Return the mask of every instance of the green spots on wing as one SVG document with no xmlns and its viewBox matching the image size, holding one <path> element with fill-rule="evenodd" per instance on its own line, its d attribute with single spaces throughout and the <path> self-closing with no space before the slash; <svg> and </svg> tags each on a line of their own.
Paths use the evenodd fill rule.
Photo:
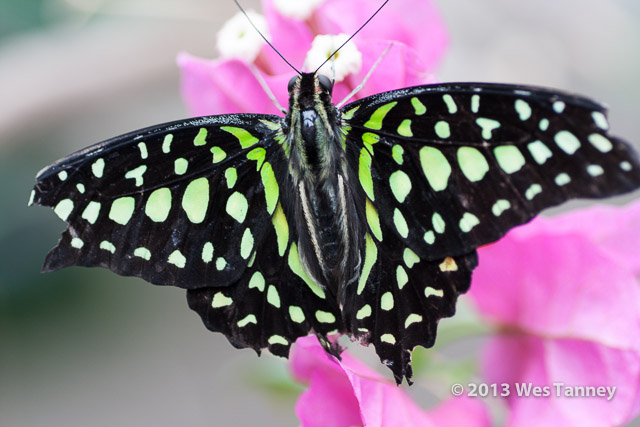
<svg viewBox="0 0 640 427">
<path fill-rule="evenodd" d="M 101 242 L 99 246 L 100 249 L 103 250 L 110 252 L 112 254 L 114 254 L 116 250 L 116 248 L 114 244 L 108 241 L 105 240 Z"/>
<path fill-rule="evenodd" d="M 133 197 L 125 196 L 114 200 L 111 206 L 109 214 L 109 218 L 115 222 L 121 225 L 126 225 L 132 217 L 135 207 L 135 200 Z"/>
<path fill-rule="evenodd" d="M 80 238 L 74 237 L 71 241 L 71 246 L 76 249 L 81 249 L 84 245 L 84 243 Z"/>
<path fill-rule="evenodd" d="M 376 244 L 368 233 L 365 236 L 365 258 L 364 263 L 360 277 L 358 283 L 357 290 L 357 294 L 360 295 L 364 289 L 372 269 L 377 260 L 378 250 Z"/>
<path fill-rule="evenodd" d="M 362 140 L 366 147 L 371 151 L 371 145 L 378 143 L 380 139 L 380 136 L 374 133 L 369 132 L 365 132 L 362 136 Z"/>
<path fill-rule="evenodd" d="M 447 139 L 451 136 L 451 132 L 449 123 L 445 121 L 439 121 L 435 124 L 434 129 L 438 138 L 443 139 Z"/>
<path fill-rule="evenodd" d="M 412 324 L 414 323 L 418 323 L 422 322 L 423 318 L 422 316 L 418 314 L 412 313 L 406 318 L 404 327 L 407 328 Z"/>
<path fill-rule="evenodd" d="M 550 124 L 548 119 L 544 118 L 540 120 L 539 124 L 539 128 L 541 131 L 545 131 L 548 130 Z"/>
<path fill-rule="evenodd" d="M 219 128 L 235 136 L 238 140 L 242 148 L 242 149 L 246 149 L 256 144 L 259 140 L 246 130 L 241 128 L 228 126 L 224 126 Z"/>
<path fill-rule="evenodd" d="M 62 181 L 66 181 L 67 177 L 68 179 L 68 175 L 67 171 L 62 171 L 58 173 L 58 178 Z"/>
<path fill-rule="evenodd" d="M 166 134 L 163 140 L 162 147 L 162 152 L 166 154 L 170 153 L 171 149 L 171 145 L 174 137 L 173 134 Z"/>
<path fill-rule="evenodd" d="M 407 284 L 409 279 L 406 270 L 400 264 L 396 269 L 396 279 L 398 287 L 400 290 Z"/>
<path fill-rule="evenodd" d="M 345 120 L 349 120 L 353 118 L 354 115 L 359 108 L 359 106 L 357 106 L 342 114 L 342 118 Z"/>
<path fill-rule="evenodd" d="M 212 302 L 211 304 L 212 308 L 220 308 L 229 306 L 233 304 L 233 299 L 226 296 L 221 292 L 217 292 L 217 293 L 213 295 Z"/>
<path fill-rule="evenodd" d="M 479 110 L 480 102 L 480 97 L 478 94 L 474 94 L 471 98 L 471 111 L 475 114 L 477 114 Z"/>
<path fill-rule="evenodd" d="M 366 304 L 356 312 L 356 319 L 361 320 L 362 320 L 372 315 L 372 307 L 368 304 Z"/>
<path fill-rule="evenodd" d="M 77 190 L 82 194 L 84 194 L 86 189 L 85 188 L 84 184 L 80 183 L 79 182 L 76 186 Z"/>
<path fill-rule="evenodd" d="M 205 128 L 200 128 L 193 142 L 195 146 L 202 146 L 206 144 L 206 139 L 208 135 L 208 130 Z"/>
<path fill-rule="evenodd" d="M 202 260 L 206 263 L 210 263 L 213 259 L 214 249 L 213 244 L 210 242 L 206 242 L 203 246 L 202 253 L 201 251 L 201 256 Z"/>
<path fill-rule="evenodd" d="M 391 292 L 387 292 L 382 295 L 382 296 L 380 300 L 380 306 L 382 310 L 389 311 L 394 308 L 394 298 L 392 293 Z"/>
<path fill-rule="evenodd" d="M 403 203 L 408 195 L 410 191 L 412 186 L 411 181 L 408 175 L 404 172 L 399 170 L 391 174 L 389 180 L 389 184 L 391 189 L 394 196 L 398 202 Z"/>
<path fill-rule="evenodd" d="M 561 130 L 555 135 L 554 139 L 557 145 L 565 152 L 570 155 L 574 154 L 579 148 L 581 144 L 576 136 L 572 133 L 565 130 Z"/>
<path fill-rule="evenodd" d="M 427 109 L 425 105 L 417 98 L 416 97 L 412 97 L 411 99 L 411 103 L 414 109 L 415 114 L 418 115 L 423 115 L 426 113 Z"/>
<path fill-rule="evenodd" d="M 527 200 L 532 200 L 534 197 L 542 192 L 542 188 L 540 184 L 534 183 L 525 191 L 525 196 Z"/>
<path fill-rule="evenodd" d="M 410 269 L 416 264 L 420 262 L 420 258 L 418 256 L 414 251 L 409 248 L 405 248 L 404 252 L 403 253 L 403 260 L 406 266 Z"/>
<path fill-rule="evenodd" d="M 426 298 L 428 298 L 431 296 L 439 297 L 442 298 L 444 294 L 443 290 L 430 287 L 426 286 L 424 293 Z"/>
<path fill-rule="evenodd" d="M 432 219 L 432 224 L 433 226 L 435 231 L 440 234 L 444 233 L 445 229 L 445 224 L 444 220 L 440 214 L 436 212 L 436 213 L 433 214 Z"/>
<path fill-rule="evenodd" d="M 264 161 L 265 161 L 266 155 L 266 151 L 264 148 L 260 147 L 256 147 L 247 153 L 247 158 L 250 160 L 257 161 L 256 170 L 260 170 Z"/>
<path fill-rule="evenodd" d="M 134 256 L 141 258 L 145 260 L 149 261 L 151 257 L 151 253 L 147 248 L 143 247 L 139 247 L 134 250 Z"/>
<path fill-rule="evenodd" d="M 492 212 L 494 216 L 498 217 L 505 211 L 511 207 L 510 202 L 505 199 L 501 199 L 496 201 L 492 207 Z"/>
<path fill-rule="evenodd" d="M 515 102 L 515 109 L 521 121 L 525 121 L 529 119 L 531 117 L 532 111 L 532 110 L 529 104 L 525 101 L 521 99 L 517 99 Z"/>
<path fill-rule="evenodd" d="M 359 167 L 358 171 L 360 184 L 370 200 L 374 201 L 375 199 L 373 187 L 373 181 L 372 177 L 371 168 L 372 158 L 370 153 L 365 146 L 361 150 L 359 160 Z"/>
<path fill-rule="evenodd" d="M 591 144 L 602 153 L 606 153 L 612 150 L 613 146 L 610 140 L 599 134 L 596 133 L 589 135 L 588 139 Z"/>
<path fill-rule="evenodd" d="M 426 232 L 425 233 L 423 237 L 424 240 L 427 244 L 432 245 L 435 241 L 435 233 L 431 230 L 430 230 Z"/>
<path fill-rule="evenodd" d="M 450 272 L 457 271 L 458 269 L 457 263 L 455 261 L 452 257 L 446 257 L 443 261 L 439 266 L 439 269 L 443 272 Z"/>
<path fill-rule="evenodd" d="M 378 241 L 382 241 L 382 233 L 380 223 L 379 215 L 376 209 L 371 202 L 367 198 L 366 205 L 365 209 L 367 222 L 371 231 Z"/>
<path fill-rule="evenodd" d="M 626 161 L 622 161 L 619 166 L 623 171 L 627 171 L 627 172 L 632 170 L 632 166 L 631 163 L 625 160 Z"/>
<path fill-rule="evenodd" d="M 279 186 L 275 177 L 272 166 L 269 162 L 265 162 L 260 170 L 261 178 L 265 192 L 266 207 L 267 211 L 270 215 L 274 213 L 279 197 Z"/>
<path fill-rule="evenodd" d="M 240 252 L 242 259 L 248 259 L 251 254 L 253 250 L 254 244 L 254 237 L 250 229 L 248 227 L 243 234 L 241 241 Z"/>
<path fill-rule="evenodd" d="M 99 215 L 101 207 L 101 203 L 93 201 L 91 201 L 86 207 L 82 214 L 82 218 L 86 220 L 91 224 L 95 224 Z"/>
<path fill-rule="evenodd" d="M 215 146 L 210 149 L 210 150 L 213 155 L 213 159 L 212 161 L 214 164 L 223 161 L 226 157 L 227 156 L 226 152 L 219 147 Z"/>
<path fill-rule="evenodd" d="M 451 172 L 451 167 L 448 161 L 442 152 L 435 147 L 425 146 L 420 149 L 419 156 L 422 169 L 424 174 L 434 191 L 441 191 L 446 189 Z"/>
<path fill-rule="evenodd" d="M 393 345 L 396 343 L 396 339 L 395 338 L 392 334 L 388 333 L 387 333 L 380 336 L 380 341 L 384 343 L 387 343 Z"/>
<path fill-rule="evenodd" d="M 545 163 L 547 159 L 552 158 L 552 153 L 550 149 L 541 141 L 537 140 L 528 144 L 528 148 L 532 156 L 537 163 L 541 165 Z"/>
<path fill-rule="evenodd" d="M 267 302 L 273 306 L 277 308 L 281 308 L 281 303 L 279 294 L 275 286 L 273 285 L 269 285 L 267 289 Z"/>
<path fill-rule="evenodd" d="M 506 145 L 502 146 L 499 146 L 494 149 L 494 154 L 499 165 L 504 172 L 511 174 L 520 170 L 526 164 L 525 158 L 517 147 L 513 145 Z"/>
<path fill-rule="evenodd" d="M 406 119 L 402 121 L 397 130 L 397 133 L 402 136 L 407 137 L 412 137 L 413 133 L 411 127 L 411 121 L 410 119 Z"/>
<path fill-rule="evenodd" d="M 335 323 L 336 320 L 334 315 L 332 313 L 323 311 L 322 310 L 318 310 L 315 312 L 315 316 L 318 322 L 323 323 L 329 323 L 327 324 Z"/>
<path fill-rule="evenodd" d="M 145 142 L 140 142 L 138 145 L 138 146 L 140 153 L 141 159 L 143 159 L 143 160 L 148 158 L 148 151 Z"/>
<path fill-rule="evenodd" d="M 391 109 L 397 105 L 397 101 L 394 101 L 381 106 L 376 109 L 369 119 L 363 126 L 370 129 L 378 130 L 382 129 L 382 123 L 384 119 Z"/>
<path fill-rule="evenodd" d="M 252 275 L 248 285 L 249 289 L 255 288 L 256 289 L 261 292 L 263 292 L 265 288 L 265 284 L 266 284 L 264 277 L 261 272 L 257 271 Z"/>
<path fill-rule="evenodd" d="M 448 110 L 449 114 L 454 114 L 458 111 L 457 106 L 453 98 L 450 94 L 444 94 L 443 96 L 443 100 L 445 103 Z"/>
<path fill-rule="evenodd" d="M 258 324 L 257 319 L 255 315 L 251 314 L 249 314 L 242 319 L 237 322 L 238 327 L 242 328 L 243 327 L 247 326 L 249 324 Z"/>
<path fill-rule="evenodd" d="M 145 213 L 153 222 L 163 222 L 167 219 L 172 206 L 172 195 L 170 189 L 166 187 L 152 191 L 148 199 L 145 208 Z"/>
<path fill-rule="evenodd" d="M 175 250 L 169 255 L 168 259 L 168 263 L 172 264 L 179 268 L 184 268 L 186 264 L 186 257 L 179 250 Z"/>
<path fill-rule="evenodd" d="M 404 160 L 403 159 L 404 150 L 402 146 L 398 144 L 397 144 L 392 147 L 392 157 L 395 162 L 400 165 L 402 165 Z"/>
<path fill-rule="evenodd" d="M 216 269 L 219 271 L 223 271 L 227 266 L 227 262 L 225 258 L 221 257 L 220 257 L 216 259 Z"/>
<path fill-rule="evenodd" d="M 480 220 L 474 215 L 468 212 L 465 212 L 459 223 L 459 227 L 461 231 L 467 233 L 471 231 L 474 227 L 480 223 Z"/>
<path fill-rule="evenodd" d="M 596 126 L 605 131 L 609 129 L 609 125 L 605 115 L 601 112 L 599 111 L 595 111 L 591 113 L 593 121 L 596 125 Z"/>
<path fill-rule="evenodd" d="M 397 208 L 394 209 L 393 219 L 394 225 L 396 229 L 400 236 L 404 238 L 408 238 L 408 232 L 409 232 L 407 223 L 405 218 L 401 211 Z"/>
<path fill-rule="evenodd" d="M 272 223 L 274 227 L 276 233 L 276 237 L 278 252 L 280 256 L 284 256 L 287 246 L 289 239 L 289 229 L 287 221 L 282 207 L 280 203 L 278 203 L 274 214 L 272 217 Z"/>
<path fill-rule="evenodd" d="M 246 217 L 247 212 L 248 208 L 248 202 L 245 196 L 238 192 L 234 192 L 227 201 L 226 208 L 226 212 L 239 223 L 243 223 Z"/>
<path fill-rule="evenodd" d="M 557 101 L 553 103 L 552 107 L 555 112 L 559 114 L 563 112 L 566 106 L 566 104 L 562 101 Z"/>
<path fill-rule="evenodd" d="M 477 149 L 473 147 L 464 146 L 457 149 L 457 160 L 462 171 L 469 181 L 474 182 L 481 181 L 489 170 L 489 166 L 487 161 L 481 152 Z"/>
<path fill-rule="evenodd" d="M 569 183 L 570 183 L 571 179 L 569 175 L 566 173 L 561 173 L 556 176 L 554 180 L 557 186 L 563 186 Z"/>
<path fill-rule="evenodd" d="M 227 188 L 230 189 L 234 187 L 237 181 L 237 172 L 236 168 L 232 167 L 225 169 L 225 179 L 227 184 Z"/>
<path fill-rule="evenodd" d="M 293 306 L 289 306 L 289 315 L 292 321 L 296 323 L 302 323 L 304 322 L 306 318 L 303 311 L 300 307 L 291 305 Z"/>
<path fill-rule="evenodd" d="M 322 299 L 325 299 L 325 294 L 321 287 L 311 280 L 303 268 L 300 259 L 296 244 L 292 243 L 289 250 L 288 263 L 291 270 L 295 274 L 303 280 L 315 295 Z"/>
<path fill-rule="evenodd" d="M 602 175 L 604 173 L 604 169 L 599 165 L 593 164 L 587 166 L 587 171 L 589 175 L 594 177 Z"/>
<path fill-rule="evenodd" d="M 143 185 L 143 176 L 147 169 L 147 165 L 142 165 L 125 173 L 125 178 L 129 179 L 133 179 L 135 180 L 135 184 L 138 188 L 139 187 Z"/>
<path fill-rule="evenodd" d="M 482 130 L 482 139 L 488 140 L 492 138 L 492 134 L 494 130 L 498 129 L 500 127 L 500 123 L 495 120 L 487 118 L 477 118 L 476 123 Z"/>
<path fill-rule="evenodd" d="M 283 337 L 279 335 L 272 335 L 268 340 L 268 344 L 271 345 L 281 345 L 285 346 L 289 345 L 289 343 L 286 338 Z"/>
<path fill-rule="evenodd" d="M 190 182 L 184 192 L 181 205 L 191 223 L 198 224 L 203 222 L 208 208 L 210 195 L 209 186 L 209 180 L 205 177 L 201 177 Z"/>
<path fill-rule="evenodd" d="M 102 178 L 104 171 L 105 166 L 105 162 L 103 158 L 99 158 L 91 165 L 93 175 L 98 178 Z"/>
<path fill-rule="evenodd" d="M 174 161 L 174 170 L 177 175 L 181 175 L 185 174 L 188 168 L 189 163 L 188 162 L 185 158 L 179 158 Z"/>
</svg>

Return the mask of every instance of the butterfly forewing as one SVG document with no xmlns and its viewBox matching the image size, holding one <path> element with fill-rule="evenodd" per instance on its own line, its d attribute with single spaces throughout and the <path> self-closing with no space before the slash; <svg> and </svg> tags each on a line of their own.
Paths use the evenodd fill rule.
<svg viewBox="0 0 640 427">
<path fill-rule="evenodd" d="M 38 175 L 33 197 L 35 203 L 50 207 L 69 224 L 58 245 L 48 254 L 43 270 L 50 271 L 72 265 L 107 267 L 118 274 L 139 276 L 153 283 L 188 288 L 207 286 L 224 286 L 238 280 L 261 242 L 279 198 L 279 188 L 275 179 L 274 165 L 282 164 L 280 149 L 268 124 L 280 120 L 274 116 L 237 115 L 197 119 L 152 127 L 107 141 L 70 156 L 45 169 Z"/>
<path fill-rule="evenodd" d="M 345 123 L 351 127 L 349 137 L 359 148 L 359 179 L 380 218 L 391 226 L 391 232 L 422 257 L 431 260 L 468 253 L 481 245 L 497 240 L 511 227 L 526 222 L 543 209 L 571 198 L 586 197 L 590 198 L 605 197 L 629 191 L 640 186 L 640 165 L 635 155 L 626 143 L 607 134 L 608 126 L 603 107 L 584 98 L 528 87 L 491 84 L 445 84 L 404 89 L 373 96 L 344 107 Z"/>
</svg>

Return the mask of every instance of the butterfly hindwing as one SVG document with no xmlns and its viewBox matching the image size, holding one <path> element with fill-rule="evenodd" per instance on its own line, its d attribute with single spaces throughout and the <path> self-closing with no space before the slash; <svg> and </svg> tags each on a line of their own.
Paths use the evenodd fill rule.
<svg viewBox="0 0 640 427">
<path fill-rule="evenodd" d="M 272 165 L 280 163 L 282 151 L 272 136 L 277 117 L 256 115 L 235 115 L 195 119 L 157 126 L 121 136 L 94 146 L 63 159 L 39 173 L 32 197 L 35 203 L 50 207 L 69 224 L 60 241 L 47 257 L 43 269 L 49 271 L 72 265 L 107 267 L 118 274 L 139 276 L 152 283 L 190 288 L 206 286 L 225 286 L 239 279 L 264 234 L 279 198 L 279 188 Z"/>
<path fill-rule="evenodd" d="M 528 221 L 543 209 L 573 198 L 585 197 L 589 198 L 606 197 L 632 190 L 640 185 L 640 164 L 627 143 L 607 134 L 608 125 L 603 107 L 584 98 L 528 87 L 491 84 L 444 84 L 411 88 L 385 93 L 360 100 L 343 107 L 345 124 L 350 127 L 349 139 L 358 144 L 360 181 L 379 213 L 406 245 L 428 260 L 468 253 L 481 245 L 497 240 L 510 228 Z"/>
</svg>

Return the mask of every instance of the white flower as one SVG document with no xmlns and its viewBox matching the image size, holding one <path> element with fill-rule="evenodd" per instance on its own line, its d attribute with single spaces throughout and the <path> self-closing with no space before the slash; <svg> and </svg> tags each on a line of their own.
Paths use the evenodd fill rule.
<svg viewBox="0 0 640 427">
<path fill-rule="evenodd" d="M 317 7 L 325 1 L 323 0 L 274 0 L 274 8 L 282 15 L 293 19 L 302 20 L 308 19 Z"/>
<path fill-rule="evenodd" d="M 322 66 L 318 72 L 332 78 L 335 69 L 335 81 L 340 82 L 350 74 L 360 72 L 362 65 L 362 54 L 351 40 L 329 61 Z M 314 38 L 311 48 L 307 54 L 305 62 L 308 71 L 314 71 L 337 49 L 350 37 L 346 34 L 340 34 L 338 35 L 319 35 Z"/>
<path fill-rule="evenodd" d="M 240 11 L 222 26 L 217 35 L 217 47 L 222 58 L 235 58 L 243 60 L 250 63 L 254 61 L 258 55 L 265 42 L 255 29 L 251 25 L 247 18 Z M 259 30 L 268 38 L 266 18 L 252 10 L 248 10 L 247 14 Z"/>
</svg>

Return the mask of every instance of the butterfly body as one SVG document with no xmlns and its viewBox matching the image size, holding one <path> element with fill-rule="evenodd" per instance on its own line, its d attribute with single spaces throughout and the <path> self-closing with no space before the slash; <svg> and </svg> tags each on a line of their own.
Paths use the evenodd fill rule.
<svg viewBox="0 0 640 427">
<path fill-rule="evenodd" d="M 454 315 L 457 297 L 468 289 L 477 260 L 475 248 L 498 239 L 511 228 L 528 221 L 543 209 L 577 197 L 600 198 L 632 191 L 640 186 L 640 161 L 627 143 L 610 135 L 604 107 L 586 98 L 535 87 L 474 83 L 442 84 L 401 89 L 365 98 L 338 109 L 332 104 L 330 83 L 315 74 L 303 74 L 291 82 L 289 109 L 285 117 L 254 114 L 234 114 L 197 118 L 155 126 L 113 138 L 62 159 L 38 173 L 31 202 L 50 207 L 69 225 L 57 246 L 46 256 L 44 272 L 73 265 L 106 267 L 119 274 L 137 276 L 155 284 L 186 288 L 188 302 L 210 330 L 225 334 L 234 346 L 268 350 L 285 357 L 296 338 L 314 333 L 323 339 L 332 332 L 345 333 L 365 344 L 373 344 L 381 360 L 392 369 L 397 382 L 411 378 L 410 350 L 418 346 L 433 346 L 439 319 Z"/>
</svg>

